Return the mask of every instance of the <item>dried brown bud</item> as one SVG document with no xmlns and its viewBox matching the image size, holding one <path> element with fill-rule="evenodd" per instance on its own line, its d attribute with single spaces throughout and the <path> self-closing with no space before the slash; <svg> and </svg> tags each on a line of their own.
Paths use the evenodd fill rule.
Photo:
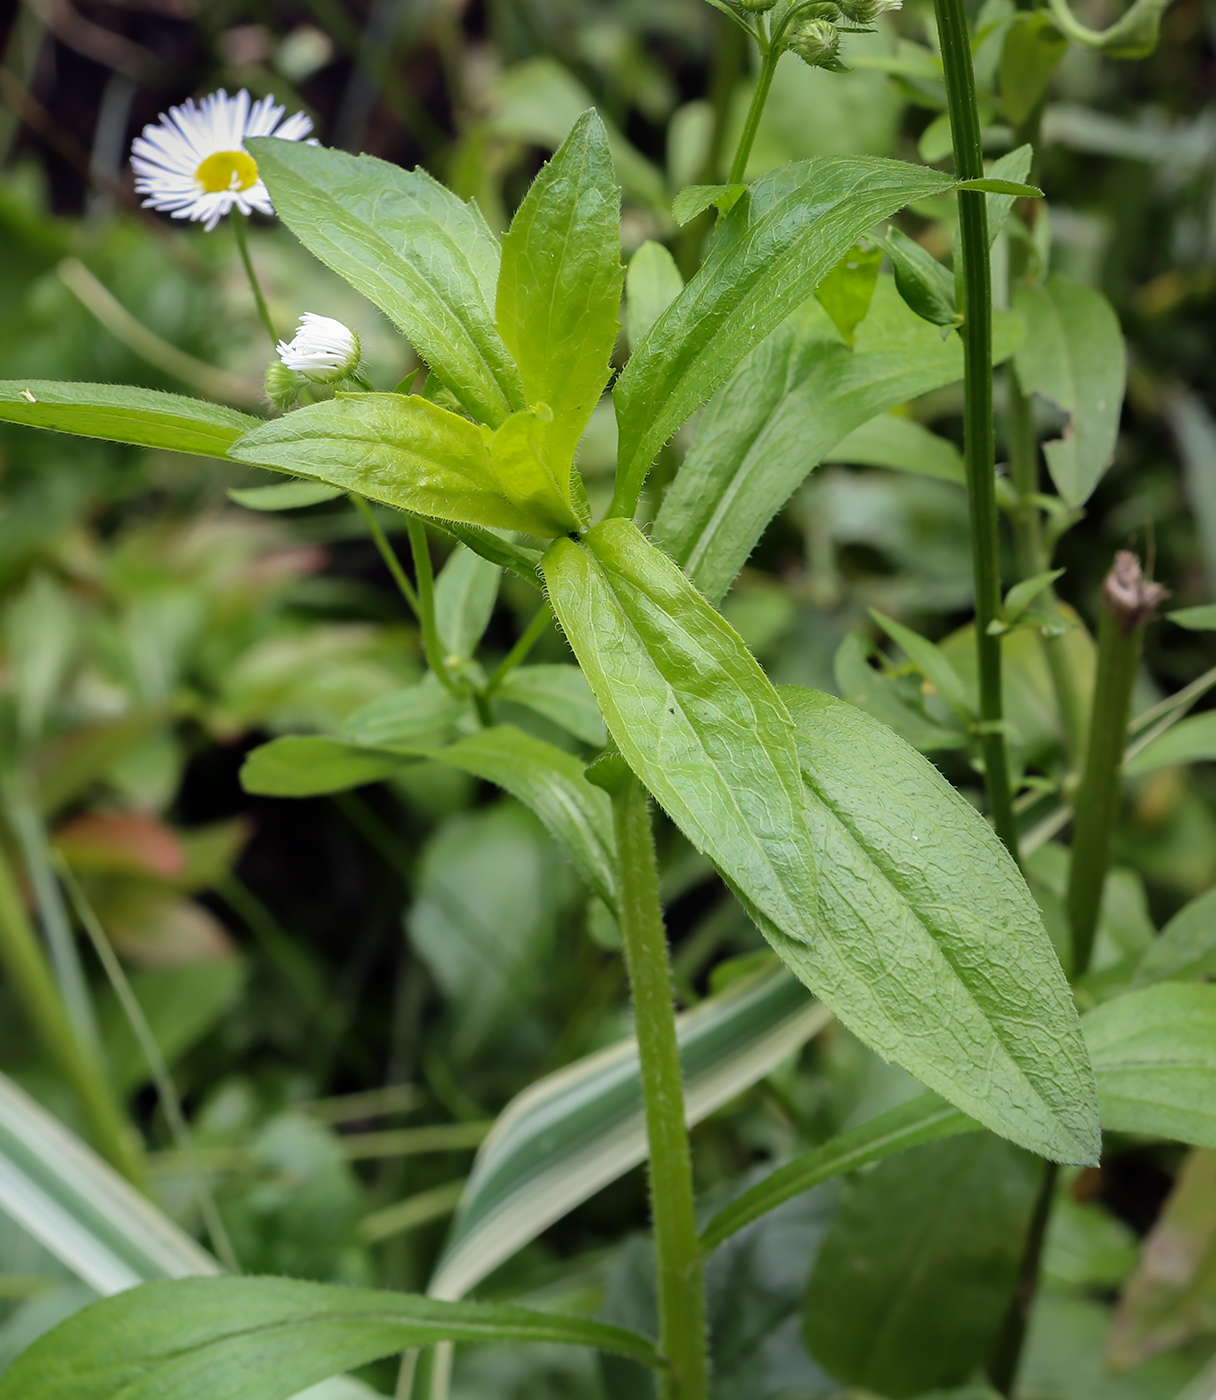
<svg viewBox="0 0 1216 1400">
<path fill-rule="evenodd" d="M 1134 553 L 1125 550 L 1119 552 L 1103 586 L 1103 600 L 1107 608 L 1119 624 L 1121 636 L 1127 637 L 1134 629 L 1152 619 L 1157 605 L 1169 596 L 1169 590 L 1162 585 L 1144 578 L 1140 562 Z"/>
</svg>

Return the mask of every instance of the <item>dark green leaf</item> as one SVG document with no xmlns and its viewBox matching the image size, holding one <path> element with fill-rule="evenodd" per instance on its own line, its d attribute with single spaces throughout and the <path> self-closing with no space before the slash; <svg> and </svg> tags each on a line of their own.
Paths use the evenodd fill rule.
<svg viewBox="0 0 1216 1400">
<path fill-rule="evenodd" d="M 1072 997 L 1039 912 L 1016 866 L 979 813 L 927 761 L 885 727 L 846 702 L 795 686 L 779 690 L 794 719 L 802 772 L 808 788 L 807 819 L 820 860 L 819 903 L 814 931 L 804 944 L 782 937 L 785 959 L 857 1035 L 984 1125 L 1043 1155 L 1066 1161 L 1095 1161 L 1099 1142 L 1093 1081 Z"/>
<path fill-rule="evenodd" d="M 1127 371 L 1123 338 L 1116 315 L 1107 300 L 1094 289 L 1053 274 L 1041 288 L 1018 284 L 1013 305 L 1026 321 L 1026 336 L 1014 357 L 1024 390 L 1047 397 L 1071 418 L 1063 438 L 1044 444 L 1044 453 L 1056 488 L 1068 504 L 1076 507 L 1085 503 L 1113 458 Z"/>
<path fill-rule="evenodd" d="M 755 181 L 722 221 L 700 271 L 652 328 L 618 381 L 614 393 L 620 427 L 618 499 L 628 499 L 637 491 L 658 451 L 685 419 L 723 383 L 737 364 L 807 297 L 862 233 L 909 201 L 947 190 L 953 181 L 935 171 L 878 158 L 834 157 L 785 165 Z"/>
<path fill-rule="evenodd" d="M 95 1304 L 62 1323 L 21 1356 L 0 1380 L 0 1400 L 283 1400 L 331 1376 L 400 1350 L 441 1342 L 545 1342 L 609 1349 L 648 1365 L 659 1364 L 652 1343 L 634 1334 L 583 1319 L 482 1304 L 442 1302 L 417 1296 L 275 1278 L 185 1279 L 144 1285 Z"/>
<path fill-rule="evenodd" d="M 626 331 L 631 351 L 639 345 L 654 323 L 681 292 L 684 282 L 671 254 L 662 244 L 649 240 L 641 245 L 630 260 L 626 276 Z"/>
<path fill-rule="evenodd" d="M 241 768 L 240 778 L 245 791 L 255 794 L 282 797 L 304 797 L 343 791 L 380 781 L 399 769 L 406 760 L 400 755 L 359 746 L 349 741 L 323 736 L 283 736 L 252 750 Z"/>
<path fill-rule="evenodd" d="M 975 1130 L 978 1124 L 934 1095 L 921 1096 L 888 1111 L 802 1155 L 773 1172 L 716 1213 L 700 1233 L 701 1249 L 706 1252 L 787 1200 L 823 1182 L 922 1144 Z"/>
<path fill-rule="evenodd" d="M 1139 985 L 1163 981 L 1192 980 L 1204 975 L 1216 973 L 1216 889 L 1211 889 L 1192 900 L 1169 921 L 1145 952 L 1136 970 L 1134 981 Z"/>
<path fill-rule="evenodd" d="M 495 434 L 418 396 L 391 394 L 342 394 L 337 399 L 308 406 L 266 423 L 241 438 L 230 454 L 239 460 L 321 481 L 418 514 L 481 526 L 543 534 L 564 533 L 579 523 L 535 449 L 535 435 L 543 435 L 545 425 L 529 413 L 514 414 Z"/>
<path fill-rule="evenodd" d="M 814 1265 L 805 1300 L 804 1335 L 812 1354 L 840 1380 L 895 1399 L 963 1383 L 985 1359 L 1008 1309 L 1042 1169 L 1035 1159 L 987 1133 L 924 1146 L 881 1164 L 861 1179 L 829 1227 Z"/>
<path fill-rule="evenodd" d="M 580 670 L 569 664 L 523 666 L 510 672 L 496 691 L 503 698 L 525 706 L 543 715 L 592 747 L 602 748 L 606 741 L 606 734 L 598 706 Z"/>
<path fill-rule="evenodd" d="M 543 167 L 515 215 L 504 241 L 497 297 L 497 323 L 504 341 L 518 364 L 528 405 L 546 405 L 554 417 L 554 453 L 567 464 L 608 379 L 609 361 L 617 334 L 623 272 L 620 260 L 620 200 L 604 125 L 594 110 L 584 113 L 550 162 Z"/>
<path fill-rule="evenodd" d="M 405 334 L 441 380 L 471 414 L 496 427 L 525 402 L 519 372 L 494 325 L 491 312 L 499 268 L 499 246 L 475 205 L 464 203 L 420 168 L 409 171 L 379 159 L 273 138 L 261 138 L 247 143 L 281 218 L 311 252 L 381 308 Z"/>
<path fill-rule="evenodd" d="M 690 222 L 711 207 L 716 207 L 722 214 L 726 214 L 746 191 L 746 186 L 738 184 L 687 185 L 676 197 L 672 205 L 672 216 L 678 225 L 683 226 Z"/>
<path fill-rule="evenodd" d="M 852 346 L 856 328 L 866 316 L 875 290 L 883 256 L 881 248 L 865 248 L 857 244 L 823 279 L 816 290 L 816 298 L 825 309 L 846 343 Z"/>
<path fill-rule="evenodd" d="M 128 386 L 31 380 L 0 382 L 0 420 L 139 446 L 223 458 L 239 436 L 259 425 L 259 420 L 231 409 L 179 395 Z"/>
<path fill-rule="evenodd" d="M 1110 1000 L 1087 1014 L 1083 1023 L 1097 1080 L 1103 1128 L 1181 1141 L 1216 1149 L 1216 984 L 1163 983 Z"/>
<path fill-rule="evenodd" d="M 920 318 L 939 326 L 952 326 L 956 321 L 956 300 L 953 274 L 919 244 L 893 226 L 886 235 L 885 246 L 893 267 L 896 287 L 906 303 Z"/>
<path fill-rule="evenodd" d="M 307 481 L 292 481 L 263 487 L 229 489 L 227 494 L 233 502 L 246 508 L 261 511 L 280 511 L 298 509 L 332 500 L 344 494 L 341 488 Z"/>
</svg>

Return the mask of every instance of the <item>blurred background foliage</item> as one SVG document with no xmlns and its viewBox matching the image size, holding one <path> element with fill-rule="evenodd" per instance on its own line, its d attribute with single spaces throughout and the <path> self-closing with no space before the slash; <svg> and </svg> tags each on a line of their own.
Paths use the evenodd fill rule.
<svg viewBox="0 0 1216 1400">
<path fill-rule="evenodd" d="M 294 802 L 249 798 L 236 778 L 245 752 L 276 732 L 333 730 L 354 709 L 421 676 L 420 641 L 359 518 L 343 501 L 275 516 L 242 509 L 226 495 L 255 475 L 227 464 L 0 428 L 0 628 L 10 823 L 28 869 L 42 856 L 67 862 L 122 961 L 172 1070 L 235 1251 L 245 1270 L 423 1288 L 472 1153 L 494 1115 L 535 1078 L 616 1040 L 629 1028 L 613 928 L 527 811 L 464 775 L 424 763 L 357 793 Z M 625 202 L 625 255 L 651 237 L 694 264 L 704 226 L 676 230 L 669 201 L 685 183 L 717 179 L 748 99 L 750 59 L 736 30 L 702 0 L 25 0 L 0 23 L 0 376 L 129 382 L 256 407 L 267 352 L 226 225 L 209 235 L 138 210 L 126 155 L 141 126 L 187 95 L 244 87 L 311 114 L 324 143 L 430 169 L 504 226 L 530 178 L 580 110 L 594 102 L 610 125 Z M 1054 267 L 1107 293 L 1129 338 L 1130 383 L 1114 465 L 1060 551 L 1060 596 L 1092 623 L 1099 583 L 1118 546 L 1146 547 L 1179 607 L 1212 600 L 1216 578 L 1216 6 L 1174 0 L 1152 57 L 1126 64 L 1073 48 L 1050 80 L 1038 177 L 1047 193 Z M 1112 1143 L 1102 1169 L 1064 1175 L 1021 1393 L 1036 1400 L 1170 1400 L 1210 1352 L 1216 1332 L 1216 1183 L 1209 1156 Z M 946 640 L 967 620 L 970 591 L 965 500 L 958 485 L 845 461 L 819 467 L 772 526 L 723 608 L 777 680 L 840 689 L 840 644 L 854 631 L 887 650 L 870 607 Z M 917 1392 L 908 1376 L 863 1375 L 839 1339 L 813 1361 L 798 1326 L 801 1298 L 829 1222 L 831 1246 L 895 1271 L 899 1196 L 947 1169 L 1008 1174 L 1011 1219 L 1027 1208 L 1018 1153 L 969 1167 L 948 1143 L 892 1160 L 859 1184 L 804 1197 L 733 1242 L 714 1259 L 716 1395 L 744 1400 L 832 1395 L 842 1380 L 895 1396 Z M 873 37 L 851 42 L 847 78 L 782 61 L 749 170 L 838 151 L 942 160 L 941 86 L 917 59 L 932 42 L 931 7 L 912 0 Z M 695 1130 L 698 1188 L 709 1197 L 736 1190 L 761 1166 L 910 1096 L 918 1086 L 835 1028 Z M 1158 769 L 1132 785 L 1104 937 L 1107 965 L 1138 950 L 1185 901 L 1216 883 L 1216 776 L 1206 766 Z M 479 1293 L 646 1323 L 645 1179 L 638 1168 L 579 1208 L 495 1274 Z M 251 232 L 276 325 L 314 309 L 358 328 L 373 383 L 387 389 L 418 368 L 409 346 L 271 220 Z M 80 943 L 100 1053 L 149 1145 L 154 1196 L 189 1229 L 202 1232 L 192 1167 L 173 1141 L 143 1056 L 92 954 Z M 670 828 L 660 833 L 680 1000 L 695 1006 L 714 966 L 760 942 L 704 865 Z M 462 1399 L 637 1396 L 642 1382 L 627 1365 L 554 1351 L 489 1349 L 460 1358 L 453 1393 Z M 40 1246 L 0 1225 L 0 1363 L 82 1296 Z M 72 1125 L 74 1101 L 39 1055 L 11 993 L 0 988 L 0 1067 Z M 1192 680 L 1215 662 L 1211 635 L 1162 624 L 1150 631 L 1144 702 Z M 1036 699 L 1047 687 L 1031 655 L 1011 668 L 1011 718 L 1039 757 L 1057 740 Z M 508 579 L 482 648 L 491 665 L 523 630 L 536 596 Z M 593 492 L 609 484 L 615 448 L 612 413 L 600 408 L 579 456 Z M 961 390 L 925 395 L 908 412 L 950 441 L 960 438 Z M 867 1242 L 856 1199 L 884 1180 L 892 1226 Z M 1058 847 L 1047 845 L 1031 865 L 1049 919 L 1062 887 Z M 570 749 L 578 746 L 552 723 L 504 705 L 508 717 Z M 885 678 L 921 699 L 920 679 L 892 654 Z M 934 756 L 964 788 L 976 779 L 949 748 Z M 932 246 L 940 211 L 924 209 L 908 222 Z M 1181 1238 L 1185 1278 L 1163 1266 L 1161 1250 Z M 533 659 L 567 659 L 551 628 Z M 1118 7 L 1091 0 L 1086 22 L 1107 24 Z M 1013 142 L 997 111 L 993 151 Z M 389 1393 L 391 1367 L 364 1376 Z"/>
</svg>

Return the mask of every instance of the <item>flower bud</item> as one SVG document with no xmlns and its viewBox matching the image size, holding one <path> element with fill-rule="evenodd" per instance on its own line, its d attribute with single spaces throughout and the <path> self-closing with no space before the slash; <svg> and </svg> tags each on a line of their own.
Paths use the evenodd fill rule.
<svg viewBox="0 0 1216 1400">
<path fill-rule="evenodd" d="M 289 368 L 279 360 L 273 360 L 267 367 L 264 382 L 264 390 L 267 400 L 273 407 L 284 411 L 292 406 L 298 398 L 303 381 L 300 375 Z"/>
<path fill-rule="evenodd" d="M 360 340 L 357 334 L 338 320 L 311 313 L 303 313 L 297 331 L 291 342 L 279 341 L 277 351 L 282 365 L 314 383 L 335 383 L 357 372 L 361 354 Z"/>
<path fill-rule="evenodd" d="M 778 0 L 733 0 L 736 8 L 745 13 L 754 14 L 761 14 L 773 9 Z"/>
<path fill-rule="evenodd" d="M 837 0 L 840 11 L 847 20 L 856 25 L 869 26 L 883 13 L 902 8 L 902 0 Z"/>
<path fill-rule="evenodd" d="M 840 45 L 840 35 L 835 25 L 823 18 L 810 18 L 797 23 L 787 41 L 788 48 L 799 55 L 809 66 L 826 67 L 836 63 Z"/>
</svg>

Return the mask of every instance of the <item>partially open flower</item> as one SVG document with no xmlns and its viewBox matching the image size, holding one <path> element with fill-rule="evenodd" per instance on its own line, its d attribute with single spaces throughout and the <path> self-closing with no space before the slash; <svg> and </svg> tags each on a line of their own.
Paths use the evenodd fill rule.
<svg viewBox="0 0 1216 1400">
<path fill-rule="evenodd" d="M 314 383 L 333 383 L 357 372 L 361 354 L 359 336 L 340 321 L 312 313 L 303 313 L 296 334 L 290 342 L 280 341 L 276 348 L 282 365 Z"/>
<path fill-rule="evenodd" d="M 271 136 L 299 142 L 312 130 L 312 121 L 300 112 L 280 122 L 285 109 L 268 96 L 251 106 L 249 92 L 242 90 L 232 97 L 222 90 L 195 103 L 192 99 L 162 115 L 158 124 L 145 126 L 143 134 L 132 143 L 132 166 L 136 175 L 136 192 L 145 195 L 144 206 L 171 213 L 172 217 L 201 221 L 209 232 L 234 206 L 246 215 L 255 210 L 269 215 L 274 210 L 254 159 L 243 147 L 249 137 Z"/>
<path fill-rule="evenodd" d="M 820 67 L 830 66 L 836 62 L 841 40 L 839 31 L 834 24 L 823 18 L 808 18 L 796 24 L 787 41 L 788 47 L 811 66 Z"/>
</svg>

